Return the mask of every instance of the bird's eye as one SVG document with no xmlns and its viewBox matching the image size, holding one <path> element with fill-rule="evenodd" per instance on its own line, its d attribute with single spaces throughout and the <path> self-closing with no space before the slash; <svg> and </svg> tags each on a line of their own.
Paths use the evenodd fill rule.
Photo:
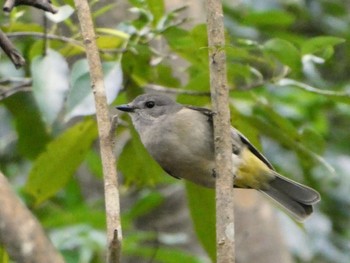
<svg viewBox="0 0 350 263">
<path fill-rule="evenodd" d="M 153 101 L 147 101 L 145 104 L 146 107 L 149 108 L 153 108 L 155 106 L 155 102 Z"/>
</svg>

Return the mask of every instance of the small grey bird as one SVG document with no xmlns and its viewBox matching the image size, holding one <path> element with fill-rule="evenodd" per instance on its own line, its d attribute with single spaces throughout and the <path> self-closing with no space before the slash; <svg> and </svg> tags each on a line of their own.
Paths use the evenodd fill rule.
<svg viewBox="0 0 350 263">
<path fill-rule="evenodd" d="M 128 104 L 117 106 L 119 110 L 128 112 L 132 119 L 133 124 L 139 134 L 143 144 L 150 154 L 168 174 L 176 178 L 183 178 L 203 186 L 211 188 L 215 187 L 215 179 L 214 170 L 215 166 L 212 111 L 208 109 L 181 105 L 165 95 L 153 94 L 143 94 Z M 317 191 L 278 174 L 270 163 L 239 131 L 232 127 L 231 131 L 232 139 L 232 163 L 237 169 L 234 187 L 256 189 L 266 194 L 277 202 L 294 216 L 300 222 L 312 213 L 314 205 L 321 199 Z"/>
</svg>

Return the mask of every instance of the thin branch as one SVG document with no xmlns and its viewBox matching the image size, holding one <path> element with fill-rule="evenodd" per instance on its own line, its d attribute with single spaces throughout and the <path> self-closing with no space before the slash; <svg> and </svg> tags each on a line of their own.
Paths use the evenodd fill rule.
<svg viewBox="0 0 350 263">
<path fill-rule="evenodd" d="M 21 83 L 18 85 L 11 88 L 7 88 L 3 87 L 0 86 L 0 101 L 18 92 L 29 91 L 33 90 L 32 89 L 32 82 L 30 81 Z"/>
<path fill-rule="evenodd" d="M 276 84 L 282 86 L 289 86 L 298 88 L 308 92 L 317 94 L 325 96 L 334 97 L 341 99 L 341 98 L 349 100 L 350 98 L 350 93 L 346 91 L 345 92 L 341 91 L 342 92 L 336 91 L 319 89 L 311 86 L 305 83 L 300 82 L 292 79 L 284 78 L 277 81 Z"/>
<path fill-rule="evenodd" d="M 49 0 L 6 0 L 3 7 L 3 11 L 6 12 L 10 12 L 16 6 L 24 5 L 36 7 L 37 8 L 48 12 L 55 13 L 58 11 L 55 7 L 51 5 L 51 1 Z"/>
<path fill-rule="evenodd" d="M 45 35 L 44 33 L 34 32 L 11 32 L 13 33 L 8 33 L 6 34 L 8 38 L 29 37 L 44 38 L 46 38 L 52 40 L 58 40 L 64 42 L 70 43 L 81 47 L 84 47 L 83 43 L 74 39 L 62 36 L 52 35 L 54 34 L 49 34 Z"/>
<path fill-rule="evenodd" d="M 11 83 L 31 83 L 31 79 L 30 78 L 16 77 L 6 77 L 8 78 L 4 78 L 0 79 L 0 84 L 3 85 L 7 85 Z"/>
<path fill-rule="evenodd" d="M 91 11 L 86 0 L 74 0 L 76 8 L 83 38 L 86 49 L 86 54 L 89 65 L 93 92 L 95 101 L 96 111 L 100 142 L 100 149 L 103 168 L 105 197 L 105 203 L 107 222 L 107 240 L 108 244 L 107 261 L 109 263 L 120 263 L 120 252 L 122 236 L 122 231 L 121 227 L 120 214 L 118 185 L 116 169 L 115 157 L 113 153 L 114 142 L 110 136 L 111 126 L 108 109 L 103 80 L 103 75 L 101 62 L 98 49 L 91 15 Z M 118 249 L 118 251 L 111 251 L 111 249 Z M 115 236 L 117 233 L 117 239 Z"/>
<path fill-rule="evenodd" d="M 207 24 L 209 51 L 210 77 L 211 94 L 213 109 L 216 114 L 213 116 L 214 122 L 214 132 L 215 150 L 216 166 L 215 170 L 216 176 L 216 225 L 217 263 L 235 263 L 234 237 L 234 210 L 233 195 L 234 175 L 236 171 L 233 171 L 232 162 L 232 145 L 229 103 L 229 91 L 227 83 L 225 44 L 222 4 L 220 0 L 207 0 Z"/>
<path fill-rule="evenodd" d="M 0 30 L 0 46 L 6 54 L 10 59 L 17 69 L 21 67 L 25 64 L 25 60 L 21 55 L 17 49 L 16 49 L 12 43 L 3 32 L 4 31 Z"/>
<path fill-rule="evenodd" d="M 48 31 L 48 20 L 45 14 L 43 17 L 43 23 L 44 33 L 43 31 L 44 36 L 42 55 L 44 58 L 47 54 L 47 53 L 49 42 L 47 37 Z"/>
<path fill-rule="evenodd" d="M 64 263 L 62 256 L 57 252 L 37 220 L 23 204 L 13 191 L 5 176 L 0 171 L 0 202 L 1 206 L 0 213 L 0 242 L 5 248 L 12 260 L 21 263 L 45 263 L 49 262 L 56 263 Z"/>
<path fill-rule="evenodd" d="M 108 258 L 113 260 L 114 261 L 109 260 L 108 262 L 116 262 L 116 259 L 120 259 L 121 243 L 118 238 L 118 232 L 116 228 L 114 232 L 113 238 L 110 243 L 109 245 L 108 252 L 109 253 Z"/>
</svg>

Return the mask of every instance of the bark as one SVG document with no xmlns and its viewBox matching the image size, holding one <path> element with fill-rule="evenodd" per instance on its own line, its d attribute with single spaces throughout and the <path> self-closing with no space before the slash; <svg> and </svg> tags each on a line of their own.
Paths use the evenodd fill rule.
<svg viewBox="0 0 350 263">
<path fill-rule="evenodd" d="M 32 6 L 37 8 L 48 12 L 55 13 L 58 11 L 55 7 L 51 5 L 51 1 L 47 0 L 6 0 L 3 7 L 3 11 L 8 12 L 12 11 L 12 10 L 15 6 L 19 6 L 23 5 Z"/>
<path fill-rule="evenodd" d="M 11 259 L 19 263 L 45 263 L 49 262 L 56 263 L 63 263 L 64 261 L 62 257 L 55 249 L 51 242 L 47 237 L 39 222 L 37 220 L 18 198 L 12 189 L 5 176 L 0 171 L 0 202 L 1 206 L 0 213 L 0 242 L 5 248 Z"/>
<path fill-rule="evenodd" d="M 17 69 L 21 67 L 25 64 L 25 60 L 20 53 L 14 46 L 12 43 L 4 33 L 1 29 L 0 31 L 0 47 L 9 58 L 15 66 L 16 68 Z"/>
<path fill-rule="evenodd" d="M 214 132 L 215 150 L 216 166 L 215 170 L 216 182 L 216 225 L 217 263 L 235 263 L 234 238 L 234 222 L 233 181 L 235 172 L 232 166 L 232 144 L 230 130 L 230 117 L 229 102 L 228 98 L 229 94 L 227 83 L 226 70 L 226 65 L 225 42 L 222 7 L 220 0 L 207 0 L 207 22 L 209 53 L 210 75 L 211 96 L 214 114 Z"/>
<path fill-rule="evenodd" d="M 100 150 L 103 168 L 105 199 L 105 205 L 107 220 L 107 239 L 108 245 L 107 262 L 120 262 L 120 253 L 122 233 L 120 217 L 119 196 L 115 157 L 113 151 L 113 147 L 114 143 L 112 138 L 111 129 L 111 122 L 109 116 L 108 109 L 103 80 L 103 75 L 101 62 L 99 54 L 91 15 L 91 11 L 87 1 L 83 0 L 75 0 L 76 7 L 80 24 L 82 34 L 87 53 L 86 53 L 90 69 L 90 73 L 96 109 L 96 114 L 98 126 L 100 145 Z"/>
</svg>

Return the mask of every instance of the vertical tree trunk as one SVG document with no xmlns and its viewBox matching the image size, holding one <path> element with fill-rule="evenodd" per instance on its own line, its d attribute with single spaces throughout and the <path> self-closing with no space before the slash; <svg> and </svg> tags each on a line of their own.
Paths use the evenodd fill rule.
<svg viewBox="0 0 350 263">
<path fill-rule="evenodd" d="M 100 145 L 100 149 L 103 171 L 105 198 L 105 203 L 107 227 L 107 241 L 108 245 L 107 260 L 108 263 L 120 263 L 120 257 L 122 234 L 120 215 L 120 211 L 119 196 L 115 156 L 113 150 L 114 142 L 112 138 L 113 134 L 111 134 L 112 127 L 109 114 L 103 77 L 102 65 L 96 41 L 96 37 L 90 8 L 87 0 L 75 0 L 81 31 L 86 49 L 86 54 L 90 70 L 91 82 L 95 103 Z"/>
<path fill-rule="evenodd" d="M 220 0 L 207 0 L 207 25 L 209 53 L 210 79 L 211 97 L 214 114 L 213 118 L 214 126 L 215 158 L 216 166 L 215 165 L 216 187 L 216 235 L 217 263 L 235 263 L 234 215 L 233 188 L 234 175 L 236 171 L 233 171 L 232 160 L 232 145 L 229 103 L 229 95 L 227 83 L 225 40 L 222 5 Z"/>
<path fill-rule="evenodd" d="M 0 202 L 1 206 L 0 219 L 0 242 L 5 248 L 11 259 L 19 263 L 45 263 L 49 262 L 56 263 L 64 263 L 63 257 L 57 252 L 52 244 L 45 234 L 44 230 L 37 220 L 23 204 L 12 190 L 5 176 L 0 171 Z"/>
</svg>

